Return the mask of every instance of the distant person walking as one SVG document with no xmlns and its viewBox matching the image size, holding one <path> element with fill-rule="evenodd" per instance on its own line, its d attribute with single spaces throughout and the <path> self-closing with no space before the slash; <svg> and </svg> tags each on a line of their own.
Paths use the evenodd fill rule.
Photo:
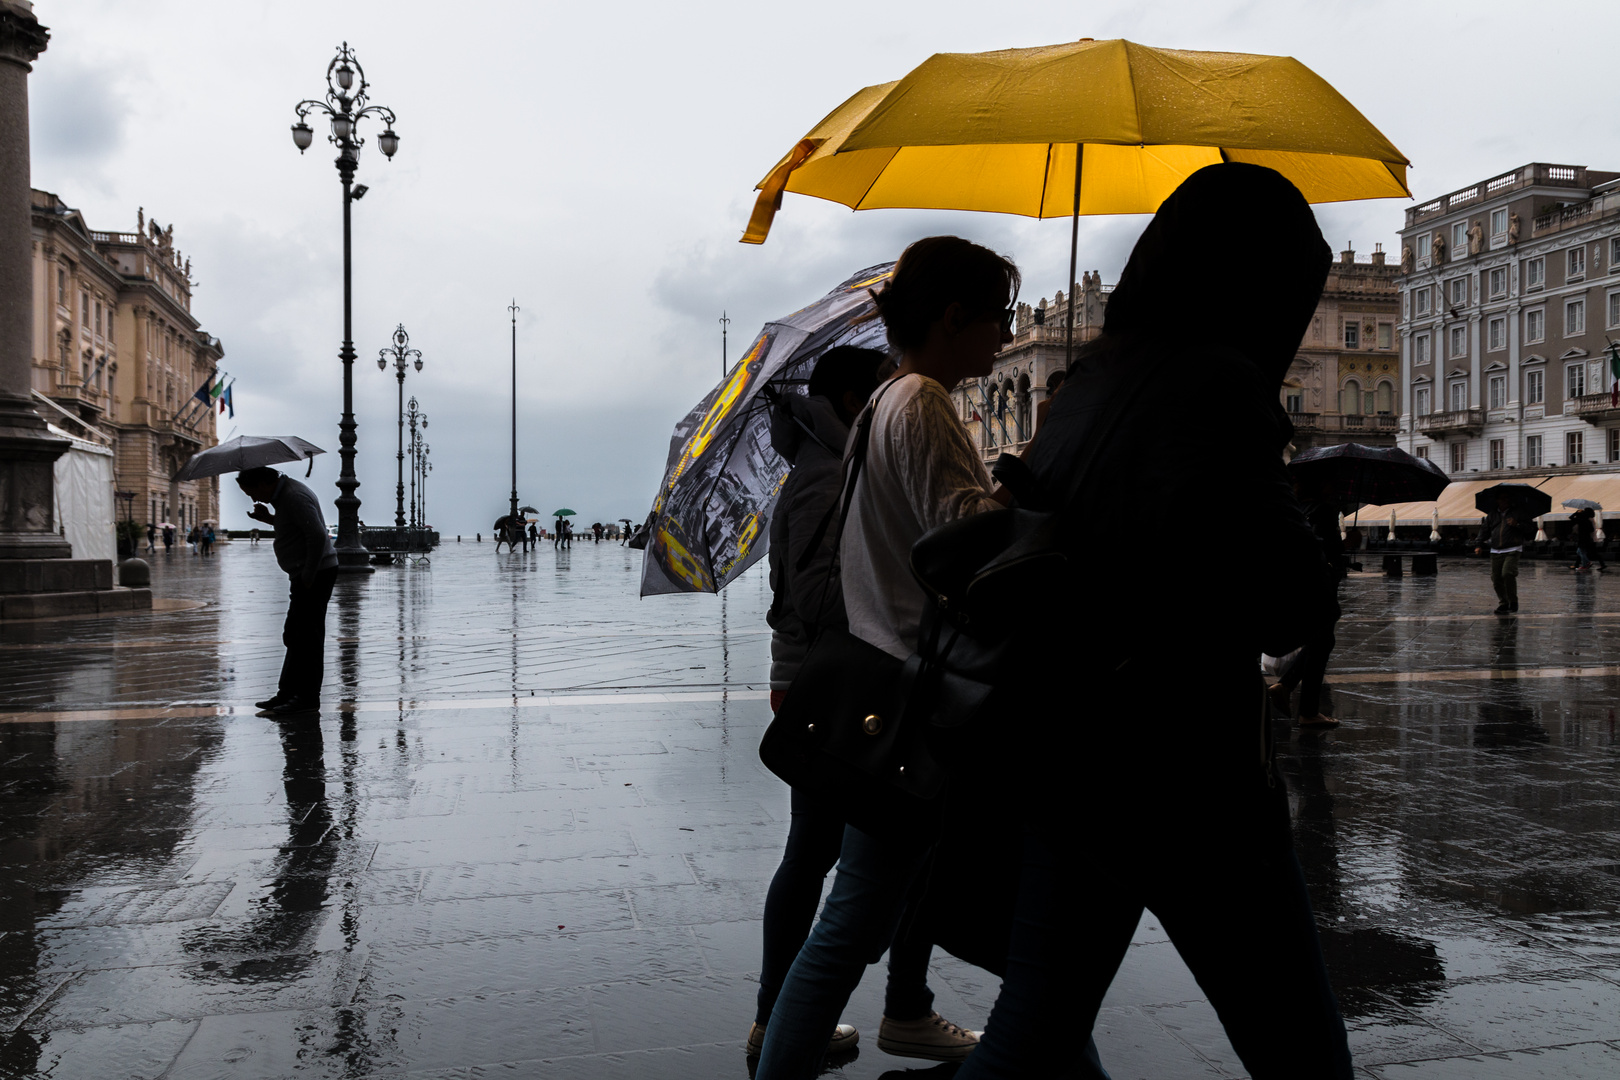
<svg viewBox="0 0 1620 1080">
<path fill-rule="evenodd" d="M 1302 507 L 1332 572 L 1330 585 L 1321 586 L 1334 592 L 1331 604 L 1324 601 L 1321 609 L 1319 623 L 1309 634 L 1295 659 L 1268 692 L 1273 706 L 1281 716 L 1287 717 L 1292 693 L 1297 686 L 1301 690 L 1296 724 L 1302 728 L 1330 728 L 1338 726 L 1339 721 L 1321 711 L 1321 695 L 1327 663 L 1336 644 L 1335 629 L 1340 613 L 1337 597 L 1337 583 L 1347 575 L 1347 562 L 1338 528 L 1338 508 L 1324 501 L 1303 500 Z M 1302 493 L 1297 478 L 1293 485 L 1297 497 Z"/>
<path fill-rule="evenodd" d="M 149 523 L 147 527 L 146 534 L 147 541 L 146 550 L 149 553 L 154 553 L 156 549 L 157 530 L 154 523 Z"/>
<path fill-rule="evenodd" d="M 176 531 L 172 523 L 164 526 L 162 533 L 163 541 L 166 555 L 172 551 L 176 537 Z"/>
<path fill-rule="evenodd" d="M 564 520 L 563 525 L 563 547 L 571 549 L 571 545 L 574 532 L 573 527 L 571 522 Z"/>
<path fill-rule="evenodd" d="M 1577 562 L 1574 569 L 1583 571 L 1591 569 L 1595 558 L 1599 571 L 1606 571 L 1606 564 L 1602 559 L 1596 536 L 1595 511 L 1589 507 L 1578 510 L 1571 518 L 1574 527 L 1577 557 Z"/>
<path fill-rule="evenodd" d="M 214 526 L 210 523 L 203 526 L 201 537 L 202 554 L 206 556 L 212 555 L 212 551 L 216 538 Z"/>
<path fill-rule="evenodd" d="M 1477 540 L 1476 554 L 1484 553 L 1488 545 L 1491 561 L 1491 582 L 1500 602 L 1494 613 L 1498 615 L 1516 613 L 1519 608 L 1517 584 L 1519 558 L 1524 544 L 1529 537 L 1526 525 L 1522 523 L 1522 511 L 1515 508 L 1507 495 L 1498 493 L 1496 510 L 1486 516 Z"/>
<path fill-rule="evenodd" d="M 187 536 L 187 541 L 191 549 L 193 555 L 199 555 L 201 533 L 199 527 L 194 525 L 189 530 Z"/>
<path fill-rule="evenodd" d="M 273 545 L 277 563 L 290 578 L 290 599 L 282 636 L 286 651 L 277 694 L 256 704 L 263 715 L 279 718 L 302 716 L 318 711 L 323 674 L 326 613 L 337 575 L 338 560 L 315 492 L 299 481 L 264 466 L 240 472 L 236 483 L 256 503 L 248 516 L 275 529 Z"/>
<path fill-rule="evenodd" d="M 259 529 L 256 527 L 250 530 L 250 544 L 255 545 L 259 543 L 261 538 Z"/>
<path fill-rule="evenodd" d="M 593 524 L 592 528 L 594 536 L 594 542 L 600 543 L 603 538 L 604 532 L 604 527 L 602 523 L 598 522 Z"/>
<path fill-rule="evenodd" d="M 540 537 L 538 528 L 535 523 L 530 522 L 528 526 L 528 537 L 529 545 L 537 549 Z"/>
<path fill-rule="evenodd" d="M 556 518 L 556 526 L 553 535 L 554 550 L 561 546 L 564 536 L 564 527 L 567 520 L 560 516 Z"/>
</svg>

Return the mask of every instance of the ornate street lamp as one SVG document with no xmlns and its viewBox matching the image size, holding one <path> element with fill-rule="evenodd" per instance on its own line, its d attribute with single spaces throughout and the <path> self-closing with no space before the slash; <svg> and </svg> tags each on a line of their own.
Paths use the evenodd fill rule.
<svg viewBox="0 0 1620 1080">
<path fill-rule="evenodd" d="M 414 369 L 419 373 L 423 366 L 423 358 L 420 350 L 409 347 L 409 336 L 401 323 L 392 336 L 392 346 L 379 350 L 378 368 L 385 371 L 391 358 L 397 373 L 399 403 L 398 426 L 399 430 L 397 460 L 398 468 L 397 489 L 396 528 L 406 527 L 404 470 L 405 452 L 405 422 L 403 388 L 407 370 L 414 359 Z"/>
<path fill-rule="evenodd" d="M 427 425 L 427 417 L 419 408 L 417 401 L 413 396 L 410 400 L 405 416 L 408 429 L 408 442 L 411 459 L 410 528 L 414 530 L 419 527 L 421 520 L 417 495 L 419 463 L 422 450 L 422 435 Z"/>
<path fill-rule="evenodd" d="M 396 115 L 386 107 L 367 104 L 367 81 L 354 54 L 345 41 L 327 71 L 328 91 L 323 100 L 304 100 L 295 107 L 297 121 L 292 127 L 293 140 L 301 153 L 312 145 L 314 130 L 306 121 L 311 113 L 323 113 L 330 119 L 329 141 L 339 149 L 336 164 L 343 190 L 343 267 L 344 335 L 340 356 L 343 366 L 343 411 L 340 423 L 341 474 L 337 482 L 338 533 L 336 543 L 340 572 L 370 572 L 369 555 L 361 541 L 358 513 L 360 501 L 354 493 L 359 484 L 354 469 L 356 425 L 353 413 L 352 370 L 356 355 L 352 340 L 352 297 L 350 204 L 366 190 L 353 184 L 363 139 L 358 136 L 359 121 L 369 116 L 382 119 L 386 129 L 377 137 L 378 147 L 390 160 L 399 147 L 399 137 L 392 128 Z"/>
</svg>

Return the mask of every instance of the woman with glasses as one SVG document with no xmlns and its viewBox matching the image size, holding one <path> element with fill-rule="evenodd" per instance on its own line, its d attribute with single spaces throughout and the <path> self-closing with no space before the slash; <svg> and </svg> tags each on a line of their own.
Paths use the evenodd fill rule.
<svg viewBox="0 0 1620 1080">
<path fill-rule="evenodd" d="M 842 589 L 851 634 L 901 659 L 915 653 L 926 599 L 907 561 L 913 544 L 929 529 L 1003 505 L 949 395 L 962 380 L 989 375 L 1001 348 L 1011 340 L 1012 307 L 1021 281 L 1017 267 L 1006 258 L 961 238 L 944 236 L 919 239 L 900 256 L 887 289 L 876 295 L 877 310 L 900 362 L 893 376 L 876 389 L 869 404 L 869 443 L 844 525 L 840 549 Z M 816 926 L 786 974 L 765 1034 L 755 1080 L 813 1077 L 840 1015 L 866 968 L 890 948 L 912 883 L 931 838 L 912 844 L 881 840 L 849 825 L 845 830 L 835 881 Z M 913 1018 L 884 1017 L 877 1046 L 890 1053 L 947 1060 L 967 1055 L 977 1036 L 948 1023 L 924 1001 Z"/>
</svg>

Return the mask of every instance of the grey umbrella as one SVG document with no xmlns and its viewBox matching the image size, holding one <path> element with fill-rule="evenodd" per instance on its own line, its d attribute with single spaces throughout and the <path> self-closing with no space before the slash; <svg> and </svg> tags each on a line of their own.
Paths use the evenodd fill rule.
<svg viewBox="0 0 1620 1080">
<path fill-rule="evenodd" d="M 197 453 L 175 475 L 174 480 L 183 481 L 310 458 L 325 451 L 309 442 L 295 436 L 240 436 L 219 445 Z"/>
<path fill-rule="evenodd" d="M 1565 508 L 1578 510 L 1589 509 L 1600 512 L 1603 508 L 1600 503 L 1588 499 L 1574 498 L 1562 502 L 1561 506 Z"/>
</svg>

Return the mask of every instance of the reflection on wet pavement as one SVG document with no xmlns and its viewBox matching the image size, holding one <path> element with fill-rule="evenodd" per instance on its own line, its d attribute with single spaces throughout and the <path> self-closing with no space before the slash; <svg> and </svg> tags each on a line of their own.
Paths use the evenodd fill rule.
<svg viewBox="0 0 1620 1080">
<path fill-rule="evenodd" d="M 489 544 L 447 544 L 428 567 L 392 568 L 339 586 L 330 623 L 326 710 L 318 726 L 280 729 L 247 704 L 274 686 L 285 588 L 268 547 L 236 542 L 208 561 L 181 553 L 153 559 L 158 596 L 208 601 L 190 610 L 0 626 L 0 1076 L 193 1077 L 371 1076 L 746 1077 L 741 1044 L 752 1013 L 764 891 L 786 832 L 787 796 L 754 753 L 767 718 L 768 592 L 758 571 L 716 597 L 634 598 L 638 556 L 611 544 L 495 556 Z M 1521 617 L 1498 620 L 1482 563 L 1455 561 L 1435 579 L 1352 576 L 1330 682 L 1336 732 L 1277 731 L 1295 817 L 1295 835 L 1362 1076 L 1423 1077 L 1620 1076 L 1620 823 L 1614 707 L 1620 682 L 1620 583 L 1540 565 L 1525 568 Z M 1098 1042 L 1115 1077 L 1243 1075 L 1211 1008 L 1149 915 L 1099 1019 Z M 945 1016 L 980 1026 L 998 988 L 995 978 L 939 955 L 931 978 Z M 866 1079 L 911 1063 L 875 1051 L 882 968 L 863 981 L 844 1018 L 863 1029 L 862 1051 L 832 1075 Z"/>
</svg>

